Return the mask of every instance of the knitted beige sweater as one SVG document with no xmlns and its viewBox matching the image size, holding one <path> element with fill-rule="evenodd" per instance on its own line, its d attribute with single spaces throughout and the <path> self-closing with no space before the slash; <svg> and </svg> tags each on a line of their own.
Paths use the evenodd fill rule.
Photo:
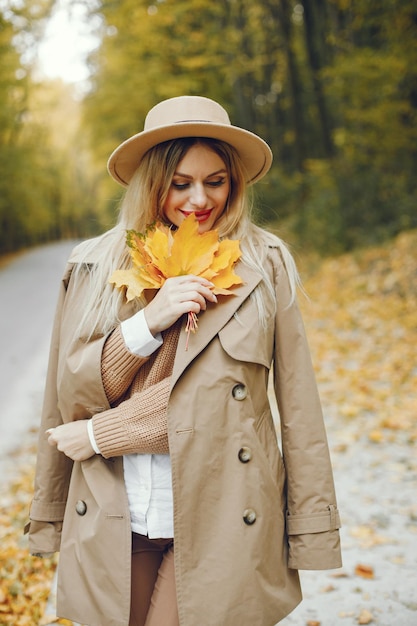
<svg viewBox="0 0 417 626">
<path fill-rule="evenodd" d="M 181 319 L 170 328 L 163 332 L 163 345 L 149 357 L 139 357 L 131 353 L 125 345 L 120 326 L 107 339 L 103 350 L 101 367 L 103 386 L 112 409 L 96 414 L 93 418 L 94 435 L 101 453 L 105 458 L 133 453 L 154 453 L 165 454 L 169 453 L 167 430 L 167 408 L 170 391 L 172 370 L 181 326 Z"/>
</svg>

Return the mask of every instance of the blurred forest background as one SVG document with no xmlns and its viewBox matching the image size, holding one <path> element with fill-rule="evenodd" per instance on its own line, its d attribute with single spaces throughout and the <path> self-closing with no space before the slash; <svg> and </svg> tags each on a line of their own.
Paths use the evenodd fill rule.
<svg viewBox="0 0 417 626">
<path fill-rule="evenodd" d="M 0 253 L 4 253 L 55 239 L 91 236 L 113 225 L 121 190 L 107 175 L 105 165 L 109 154 L 119 142 L 142 129 L 146 111 L 161 99 L 183 94 L 207 95 L 221 102 L 229 110 L 232 122 L 259 133 L 271 146 L 275 156 L 272 172 L 256 187 L 260 208 L 259 219 L 283 232 L 286 239 L 325 254 L 335 254 L 388 239 L 401 231 L 417 227 L 416 195 L 417 173 L 417 4 L 412 0 L 153 0 L 74 0 L 85 6 L 99 44 L 88 59 L 91 76 L 83 96 L 63 81 L 40 78 L 36 71 L 36 51 L 55 0 L 0 0 Z"/>
</svg>

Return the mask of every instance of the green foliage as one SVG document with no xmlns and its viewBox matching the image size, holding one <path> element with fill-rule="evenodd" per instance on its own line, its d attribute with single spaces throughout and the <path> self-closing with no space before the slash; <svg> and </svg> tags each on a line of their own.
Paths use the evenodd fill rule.
<svg viewBox="0 0 417 626">
<path fill-rule="evenodd" d="M 79 104 L 75 100 L 69 87 L 59 83 L 39 83 L 32 79 L 30 60 L 33 56 L 45 21 L 53 5 L 52 0 L 33 2 L 12 2 L 0 10 L 0 223 L 0 252 L 7 252 L 56 238 L 84 236 L 100 229 L 101 218 L 95 204 L 91 202 L 94 178 L 91 174 L 85 175 L 86 150 L 81 148 L 82 144 L 78 132 Z"/>
</svg>

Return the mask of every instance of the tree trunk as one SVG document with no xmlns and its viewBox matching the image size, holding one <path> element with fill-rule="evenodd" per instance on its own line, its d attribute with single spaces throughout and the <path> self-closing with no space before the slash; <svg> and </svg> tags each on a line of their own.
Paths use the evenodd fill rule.
<svg viewBox="0 0 417 626">
<path fill-rule="evenodd" d="M 323 154 L 326 158 L 331 158 L 334 154 L 334 145 L 332 140 L 331 123 L 321 78 L 321 70 L 325 64 L 323 60 L 324 38 L 323 27 L 319 26 L 324 18 L 325 7 L 323 1 L 317 0 L 302 0 L 304 12 L 305 36 L 309 62 L 311 70 L 313 86 L 319 118 L 321 142 Z"/>
<path fill-rule="evenodd" d="M 295 54 L 293 46 L 293 37 L 291 17 L 292 13 L 292 7 L 289 0 L 283 0 L 279 3 L 273 0 L 267 0 L 266 3 L 272 17 L 277 23 L 280 23 L 283 37 L 283 42 L 287 63 L 289 84 L 292 104 L 291 115 L 293 128 L 295 137 L 294 146 L 294 154 L 295 166 L 300 172 L 303 171 L 303 162 L 306 156 L 305 135 L 305 128 L 302 98 L 302 87 Z"/>
</svg>

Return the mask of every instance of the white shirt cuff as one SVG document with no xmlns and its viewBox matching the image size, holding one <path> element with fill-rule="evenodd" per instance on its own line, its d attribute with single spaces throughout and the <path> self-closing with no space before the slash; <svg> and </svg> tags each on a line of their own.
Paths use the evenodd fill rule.
<svg viewBox="0 0 417 626">
<path fill-rule="evenodd" d="M 87 420 L 87 430 L 91 446 L 96 454 L 100 454 L 100 451 L 97 445 L 94 435 L 93 427 L 93 423 L 92 419 L 88 419 L 90 420 Z"/>
<path fill-rule="evenodd" d="M 131 352 L 138 356 L 145 357 L 149 356 L 162 345 L 163 341 L 161 334 L 159 333 L 154 337 L 150 331 L 144 314 L 144 310 L 142 309 L 131 317 L 121 323 L 121 330 L 126 345 Z"/>
</svg>

